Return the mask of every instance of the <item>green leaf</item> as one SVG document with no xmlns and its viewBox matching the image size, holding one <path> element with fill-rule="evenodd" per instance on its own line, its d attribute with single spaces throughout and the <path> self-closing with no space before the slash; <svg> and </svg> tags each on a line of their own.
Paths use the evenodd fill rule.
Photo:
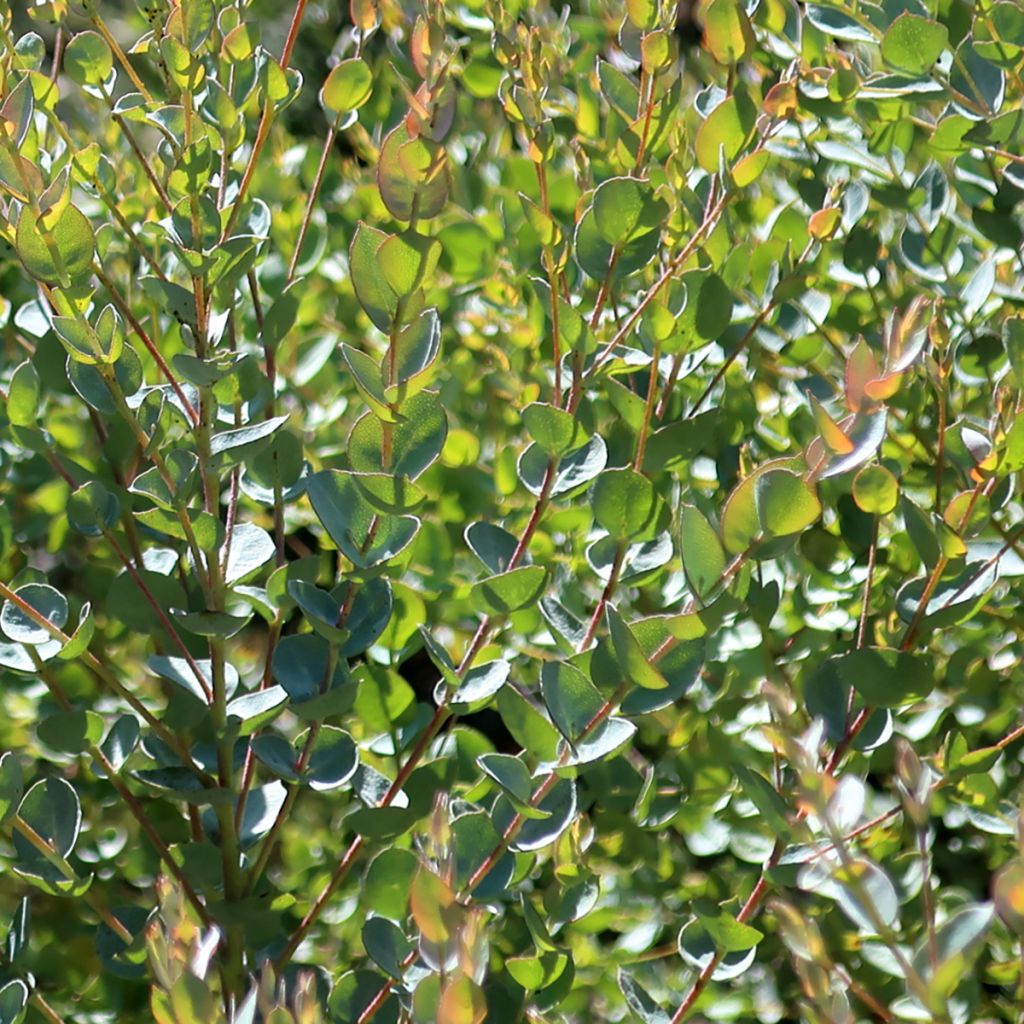
<svg viewBox="0 0 1024 1024">
<path fill-rule="evenodd" d="M 470 548 L 490 574 L 500 574 L 506 571 L 518 546 L 518 539 L 503 528 L 487 522 L 475 522 L 466 527 L 465 538 Z"/>
<path fill-rule="evenodd" d="M 584 272 L 595 280 L 602 281 L 607 277 L 624 277 L 637 272 L 650 264 L 658 247 L 659 232 L 650 230 L 635 235 L 631 240 L 615 245 L 607 241 L 599 229 L 595 210 L 592 205 L 584 213 L 577 225 L 574 248 L 577 261 Z"/>
<path fill-rule="evenodd" d="M 617 974 L 618 985 L 631 1012 L 644 1024 L 670 1024 L 670 1015 L 656 1003 L 649 993 L 637 980 L 634 976 L 623 967 L 619 967 Z"/>
<path fill-rule="evenodd" d="M 67 624 L 69 612 L 67 600 L 60 592 L 47 584 L 31 583 L 17 588 L 14 594 L 59 632 Z M 52 632 L 26 611 L 8 599 L 0 610 L 0 628 L 7 637 L 15 642 L 33 646 L 44 644 L 54 639 Z"/>
<path fill-rule="evenodd" d="M 270 686 L 235 698 L 227 704 L 226 711 L 229 727 L 237 729 L 237 735 L 244 737 L 250 735 L 263 728 L 276 718 L 287 707 L 288 695 L 281 686 Z M 236 720 L 237 725 L 232 723 L 232 719 Z"/>
<path fill-rule="evenodd" d="M 750 54 L 755 44 L 755 38 L 743 4 L 738 0 L 712 0 L 705 10 L 704 17 L 705 40 L 715 60 L 724 65 L 732 65 L 746 59 Z"/>
<path fill-rule="evenodd" d="M 648 690 L 658 690 L 668 687 L 668 682 L 658 669 L 649 661 L 636 637 L 613 604 L 609 603 L 606 606 L 606 616 L 616 661 L 623 675 L 623 681 Z"/>
<path fill-rule="evenodd" d="M 550 488 L 550 496 L 556 497 L 570 492 L 589 483 L 603 471 L 607 461 L 607 448 L 599 435 L 594 435 L 584 446 L 563 456 L 557 462 L 554 484 Z M 520 478 L 529 491 L 536 496 L 541 493 L 550 458 L 539 445 L 533 443 L 521 454 L 517 467 Z"/>
<path fill-rule="evenodd" d="M 403 921 L 407 913 L 410 885 L 419 868 L 419 862 L 415 855 L 407 850 L 399 848 L 384 849 L 370 863 L 365 873 L 360 891 L 360 901 L 373 912 L 394 921 Z"/>
<path fill-rule="evenodd" d="M 183 658 L 158 655 L 151 655 L 146 662 L 147 667 L 158 676 L 171 682 L 203 703 L 209 703 L 209 697 L 213 692 L 212 667 L 209 659 L 194 659 L 192 663 Z M 238 685 L 238 673 L 233 667 L 228 666 L 224 689 L 230 695 Z"/>
<path fill-rule="evenodd" d="M 352 467 L 356 472 L 376 473 L 385 472 L 416 479 L 437 459 L 444 446 L 448 431 L 447 416 L 436 394 L 425 392 L 414 396 L 400 406 L 398 412 L 400 420 L 392 426 L 390 459 L 384 459 L 382 422 L 372 413 L 365 413 L 355 424 L 348 438 L 348 452 Z"/>
<path fill-rule="evenodd" d="M 38 736 L 46 745 L 61 753 L 78 754 L 85 752 L 89 747 L 99 743 L 102 738 L 105 726 L 103 717 L 92 711 L 68 711 L 53 714 L 41 721 L 37 729 Z"/>
<path fill-rule="evenodd" d="M 754 947 L 741 951 L 723 953 L 716 945 L 714 940 L 699 917 L 694 917 L 681 929 L 678 939 L 678 946 L 681 957 L 694 969 L 702 971 L 710 966 L 713 961 L 718 961 L 710 977 L 717 981 L 727 981 L 744 973 L 753 963 L 755 952 Z"/>
<path fill-rule="evenodd" d="M 112 727 L 101 745 L 101 750 L 115 771 L 120 771 L 137 745 L 140 737 L 140 729 L 138 721 L 133 715 L 125 713 L 118 718 Z M 106 769 L 98 769 L 102 772 Z"/>
<path fill-rule="evenodd" d="M 389 332 L 391 320 L 397 309 L 398 297 L 390 286 L 378 260 L 378 252 L 391 236 L 360 221 L 353 236 L 349 252 L 349 262 L 353 285 L 360 304 L 374 325 L 383 332 Z"/>
<path fill-rule="evenodd" d="M 651 481 L 645 476 L 629 468 L 606 470 L 598 478 L 592 493 L 592 505 L 597 523 L 616 539 L 625 540 L 638 535 L 650 526 L 654 517 L 659 510 L 659 503 Z"/>
<path fill-rule="evenodd" d="M 106 83 L 113 69 L 113 55 L 107 43 L 98 33 L 91 31 L 78 32 L 68 43 L 63 54 L 63 67 L 69 77 L 79 85 L 98 86 Z"/>
<path fill-rule="evenodd" d="M 899 494 L 899 485 L 894 475 L 882 465 L 865 466 L 853 480 L 852 491 L 855 502 L 860 509 L 868 514 L 885 515 L 892 511 L 898 502 Z"/>
<path fill-rule="evenodd" d="M 702 513 L 693 505 L 681 505 L 679 516 L 679 543 L 682 560 L 687 580 L 697 596 L 703 599 L 709 595 L 721 578 L 727 563 L 725 553 L 714 529 Z"/>
<path fill-rule="evenodd" d="M 892 927 L 897 923 L 899 914 L 899 899 L 894 884 L 886 873 L 876 864 L 864 858 L 857 858 L 835 870 L 833 878 L 839 887 L 835 897 L 840 906 L 854 924 L 870 932 L 878 932 L 878 925 Z"/>
<path fill-rule="evenodd" d="M 6 409 L 8 419 L 14 426 L 31 427 L 37 426 L 37 412 L 40 399 L 40 378 L 32 363 L 26 360 L 17 366 L 12 375 L 8 391 L 8 398 Z"/>
<path fill-rule="evenodd" d="M 448 699 L 454 712 L 461 714 L 471 713 L 486 706 L 505 684 L 509 676 L 510 666 L 506 660 L 499 659 L 471 667 Z"/>
<path fill-rule="evenodd" d="M 6 751 L 0 757 L 0 823 L 4 823 L 14 813 L 24 794 L 23 772 L 17 757 L 12 751 Z"/>
<path fill-rule="evenodd" d="M 320 728 L 313 741 L 303 779 L 314 791 L 325 792 L 340 788 L 350 781 L 359 765 L 358 751 L 352 738 L 346 731 L 326 725 Z M 303 747 L 305 735 L 298 740 Z"/>
<path fill-rule="evenodd" d="M 529 991 L 545 988 L 554 983 L 563 973 L 569 960 L 565 953 L 549 951 L 533 956 L 511 957 L 505 961 L 505 967 L 517 984 Z"/>
<path fill-rule="evenodd" d="M 384 422 L 394 423 L 397 417 L 386 394 L 380 364 L 372 356 L 343 343 L 341 349 L 344 361 L 360 394 L 376 416 Z"/>
<path fill-rule="evenodd" d="M 115 363 L 120 357 L 124 348 L 124 333 L 119 316 L 111 305 L 107 305 L 100 314 L 94 326 L 84 319 L 59 316 L 53 318 L 54 330 L 71 357 L 77 362 L 89 365 Z"/>
<path fill-rule="evenodd" d="M 576 817 L 578 810 L 576 786 L 572 779 L 560 777 L 545 797 L 537 804 L 544 813 L 544 817 L 537 820 L 525 820 L 509 846 L 514 852 L 531 852 L 548 847 L 558 839 L 572 823 Z M 513 804 L 501 795 L 493 806 L 492 819 L 497 835 L 504 835 L 516 814 Z"/>
<path fill-rule="evenodd" d="M 957 107 L 975 117 L 993 118 L 999 111 L 1005 94 L 1005 75 L 1000 67 L 983 58 L 974 45 L 969 36 L 957 47 L 949 74 L 949 84 L 954 93 L 954 100 Z"/>
<path fill-rule="evenodd" d="M 400 982 L 404 973 L 402 962 L 413 947 L 400 928 L 392 921 L 385 917 L 372 916 L 365 921 L 362 930 L 362 942 L 368 956 L 390 976 Z"/>
<path fill-rule="evenodd" d="M 396 557 L 411 543 L 421 523 L 415 516 L 376 516 L 372 506 L 362 495 L 353 474 L 335 470 L 326 470 L 312 475 L 308 480 L 307 491 L 314 511 L 337 546 L 356 567 L 364 569 L 385 563 Z"/>
<path fill-rule="evenodd" d="M 788 821 L 789 809 L 780 795 L 762 774 L 744 765 L 734 765 L 734 771 L 746 797 L 756 806 L 765 822 L 776 836 L 782 837 L 788 836 L 790 829 Z"/>
<path fill-rule="evenodd" d="M 935 667 L 929 657 L 885 648 L 866 647 L 840 656 L 836 662 L 840 678 L 858 691 L 869 705 L 881 707 L 896 707 L 923 699 L 931 692 L 935 685 Z"/>
<path fill-rule="evenodd" d="M 698 901 L 693 908 L 704 927 L 715 943 L 717 948 L 725 952 L 743 952 L 756 946 L 764 937 L 763 933 L 751 926 L 739 921 L 723 907 L 718 907 L 707 901 Z"/>
<path fill-rule="evenodd" d="M 756 109 L 745 93 L 738 92 L 719 103 L 697 129 L 695 148 L 698 164 L 708 172 L 717 172 L 719 168 L 719 150 L 724 151 L 726 161 L 732 161 L 738 156 L 752 135 L 757 113 Z"/>
<path fill-rule="evenodd" d="M 881 52 L 884 60 L 893 67 L 912 75 L 924 74 L 932 67 L 948 44 L 948 29 L 938 21 L 903 11 L 887 29 L 881 43 Z"/>
<path fill-rule="evenodd" d="M 94 236 L 90 222 L 78 208 L 69 204 L 60 215 L 56 222 L 48 227 L 38 222 L 29 209 L 24 208 L 18 221 L 15 243 L 18 255 L 28 271 L 35 277 L 47 282 L 71 282 L 85 278 L 91 273 L 94 250 Z"/>
<path fill-rule="evenodd" d="M 558 742 L 558 731 L 515 687 L 506 686 L 499 691 L 496 701 L 499 712 L 505 725 L 517 743 L 527 751 L 530 755 L 543 762 L 553 761 L 556 757 Z"/>
<path fill-rule="evenodd" d="M 18 814 L 38 835 L 48 842 L 54 853 L 65 859 L 70 856 L 77 842 L 82 823 L 82 814 L 78 797 L 73 787 L 61 777 L 50 777 L 33 785 L 26 793 L 18 809 Z M 42 854 L 16 830 L 13 834 L 14 847 L 20 858 L 29 864 L 34 864 L 42 859 Z"/>
<path fill-rule="evenodd" d="M 673 334 L 661 345 L 664 353 L 685 352 L 699 347 L 705 343 L 718 340 L 730 326 L 734 301 L 731 291 L 719 275 L 712 271 L 697 270 L 689 272 L 681 277 L 686 289 L 685 306 L 675 321 Z"/>
<path fill-rule="evenodd" d="M 661 222 L 667 214 L 666 204 L 652 197 L 649 185 L 635 178 L 621 177 L 606 180 L 594 191 L 593 212 L 597 228 L 604 240 L 610 245 L 619 246 L 660 226 Z"/>
<path fill-rule="evenodd" d="M 761 535 L 761 528 L 756 501 L 757 474 L 752 474 L 739 482 L 727 498 L 721 514 L 721 530 L 724 546 L 729 553 L 734 555 L 744 553 Z"/>
<path fill-rule="evenodd" d="M 629 121 L 636 117 L 639 104 L 639 92 L 635 81 L 607 61 L 599 59 L 597 63 L 598 77 L 602 93 L 612 107 Z"/>
<path fill-rule="evenodd" d="M 454 851 L 454 883 L 460 890 L 468 887 L 470 881 L 476 873 L 502 845 L 501 835 L 497 832 L 487 812 L 478 811 L 461 814 L 452 821 L 451 840 Z M 506 898 L 509 884 L 515 871 L 515 858 L 507 851 L 502 853 L 473 887 L 472 892 L 475 898 L 481 901 Z"/>
<path fill-rule="evenodd" d="M 185 47 L 194 54 L 198 54 L 208 38 L 214 25 L 216 11 L 212 0 L 181 0 L 180 4 L 181 18 L 181 40 Z"/>
<path fill-rule="evenodd" d="M 398 298 L 405 298 L 419 288 L 424 279 L 433 273 L 441 253 L 441 243 L 435 238 L 408 231 L 402 234 L 389 236 L 381 243 L 375 254 L 376 263 L 390 288 Z"/>
<path fill-rule="evenodd" d="M 170 480 L 170 484 L 157 467 L 146 470 L 135 477 L 128 489 L 130 493 L 142 495 L 161 508 L 172 511 L 176 508 L 185 504 L 190 496 L 197 477 L 198 459 L 193 452 L 183 449 L 175 449 L 165 454 L 164 463 Z"/>
<path fill-rule="evenodd" d="M 972 26 L 972 36 L 974 40 L 975 48 L 980 56 L 987 60 L 1009 69 L 1015 67 L 1024 44 L 1024 14 L 1019 5 L 1008 0 L 992 4 L 988 11 L 988 18 L 977 18 Z"/>
<path fill-rule="evenodd" d="M 210 441 L 211 455 L 220 457 L 225 464 L 233 464 L 244 461 L 256 452 L 288 419 L 287 414 L 264 420 L 241 427 L 214 434 Z"/>
<path fill-rule="evenodd" d="M 272 664 L 272 676 L 284 689 L 293 703 L 292 710 L 307 720 L 317 720 L 329 714 L 342 713 L 350 707 L 355 696 L 354 686 L 343 661 L 335 658 L 333 673 L 328 672 L 332 662 L 329 642 L 319 635 L 302 634 L 283 638 L 275 647 Z"/>
<path fill-rule="evenodd" d="M 340 62 L 332 68 L 320 90 L 319 99 L 324 109 L 335 116 L 356 110 L 365 104 L 372 93 L 373 81 L 371 68 L 361 58 L 350 58 Z"/>
<path fill-rule="evenodd" d="M 178 516 L 163 509 L 154 509 L 135 514 L 137 520 L 152 529 L 181 540 L 190 540 L 192 536 L 202 551 L 213 552 L 220 548 L 224 538 L 222 521 L 207 512 L 190 508 L 185 510 L 185 517 L 190 525 L 187 532 Z"/>
<path fill-rule="evenodd" d="M 537 603 L 543 593 L 547 583 L 547 570 L 538 566 L 524 566 L 502 573 L 490 576 L 474 584 L 470 592 L 470 600 L 490 614 L 505 615 Z"/>
<path fill-rule="evenodd" d="M 227 552 L 224 567 L 224 582 L 230 585 L 246 580 L 274 557 L 275 549 L 273 540 L 265 530 L 251 523 L 237 523 L 224 541 Z"/>
<path fill-rule="evenodd" d="M 755 489 L 755 498 L 758 520 L 763 531 L 768 536 L 787 536 L 801 532 L 816 521 L 821 514 L 821 505 L 812 488 L 796 474 L 781 469 L 768 472 L 758 477 Z"/>
<path fill-rule="evenodd" d="M 58 653 L 58 657 L 62 660 L 74 660 L 81 656 L 87 649 L 94 635 L 96 626 L 95 620 L 90 602 L 86 602 L 82 607 L 79 614 L 79 622 L 68 641 Z"/>
<path fill-rule="evenodd" d="M 529 819 L 539 819 L 549 816 L 545 812 L 530 803 L 533 790 L 533 785 L 530 772 L 521 757 L 507 754 L 490 753 L 477 756 L 477 763 L 481 770 L 495 781 L 515 807 L 518 813 Z"/>
<path fill-rule="evenodd" d="M 25 983 L 19 979 L 13 979 L 0 987 L 0 1024 L 18 1024 L 23 1018 L 22 1016 L 29 999 L 29 990 Z"/>
<path fill-rule="evenodd" d="M 404 477 L 381 473 L 355 473 L 352 477 L 362 497 L 378 512 L 389 514 L 398 514 L 412 510 L 420 506 L 426 499 L 427 495 L 423 490 Z"/>
<path fill-rule="evenodd" d="M 523 422 L 532 439 L 551 456 L 561 456 L 580 447 L 587 439 L 581 424 L 573 415 L 553 405 L 538 402 L 529 404 L 523 411 Z"/>
<path fill-rule="evenodd" d="M 385 384 L 384 397 L 392 408 L 396 403 L 401 404 L 428 385 L 433 376 L 441 349 L 440 321 L 436 309 L 431 308 L 423 312 L 417 320 L 403 328 L 398 334 L 393 343 L 394 371 L 381 369 Z"/>
<path fill-rule="evenodd" d="M 404 122 L 400 122 L 386 137 L 380 149 L 377 167 L 377 181 L 381 197 L 389 211 L 397 219 L 408 222 L 412 220 L 414 213 L 421 219 L 429 219 L 438 215 L 444 207 L 448 194 L 448 175 L 443 147 L 423 137 L 412 139 Z"/>
<path fill-rule="evenodd" d="M 825 34 L 840 39 L 853 42 L 877 43 L 876 37 L 870 26 L 862 23 L 863 19 L 859 20 L 839 7 L 828 4 L 806 4 L 806 15 L 811 24 Z"/>
<path fill-rule="evenodd" d="M 249 792 L 239 829 L 239 843 L 243 850 L 252 846 L 270 831 L 286 799 L 287 791 L 280 781 L 276 780 L 265 785 L 255 787 Z"/>
<path fill-rule="evenodd" d="M 986 936 L 994 919 L 994 904 L 986 903 L 969 903 L 959 907 L 936 929 L 934 944 L 938 962 L 932 965 L 932 949 L 927 939 L 917 947 L 912 962 L 913 968 L 927 981 L 929 992 L 938 1008 L 944 1009 L 947 1000 L 970 974 L 972 967 L 984 948 Z"/>
<path fill-rule="evenodd" d="M 382 987 L 382 976 L 374 970 L 347 971 L 338 979 L 331 991 L 328 1001 L 330 1020 L 343 1024 L 356 1024 L 365 1013 L 368 1007 L 377 1000 Z M 377 1007 L 373 1019 L 380 1024 L 396 1024 L 399 1013 L 398 999 L 392 992 Z"/>
<path fill-rule="evenodd" d="M 569 744 L 575 744 L 585 728 L 604 707 L 605 701 L 594 685 L 579 669 L 562 662 L 547 662 L 542 666 L 541 687 L 544 701 L 553 720 Z"/>
</svg>

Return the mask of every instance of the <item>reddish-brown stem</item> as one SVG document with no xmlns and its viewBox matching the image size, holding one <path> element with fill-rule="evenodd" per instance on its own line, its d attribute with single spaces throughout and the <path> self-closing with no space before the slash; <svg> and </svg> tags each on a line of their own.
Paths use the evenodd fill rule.
<svg viewBox="0 0 1024 1024">
<path fill-rule="evenodd" d="M 778 863 L 784 849 L 784 845 L 781 841 L 776 843 L 775 848 L 752 891 L 736 916 L 737 921 L 744 923 L 756 913 L 767 892 L 767 874 Z M 680 1024 L 693 1006 L 708 983 L 721 961 L 723 953 L 718 950 L 704 967 L 688 993 L 670 1020 L 670 1024 Z"/>
<path fill-rule="evenodd" d="M 221 242 L 225 241 L 230 235 L 241 209 L 245 195 L 251 183 L 260 155 L 268 137 L 271 122 L 273 118 L 273 106 L 271 102 L 264 102 L 255 140 L 237 193 L 221 235 Z M 295 6 L 287 37 L 282 52 L 280 63 L 282 70 L 287 70 L 295 44 L 302 19 L 308 0 L 296 0 Z"/>
<path fill-rule="evenodd" d="M 363 836 L 357 836 L 345 852 L 332 875 L 311 906 L 283 950 L 275 960 L 275 967 L 286 965 L 351 869 L 365 843 Z M 405 784 L 450 715 L 447 700 L 439 705 L 378 806 L 389 806 Z M 541 490 L 527 525 L 508 566 L 509 570 L 516 567 L 524 554 L 546 506 L 554 478 L 554 462 L 549 464 Z M 457 675 L 462 677 L 486 642 L 494 623 L 490 617 L 486 617 L 479 625 L 456 670 Z"/>
<path fill-rule="evenodd" d="M 545 246 L 544 261 L 548 279 L 550 294 L 552 321 L 552 341 L 554 368 L 554 399 L 557 406 L 561 406 L 562 398 L 560 317 L 558 287 L 558 277 L 551 246 Z M 548 194 L 548 188 L 545 163 L 535 163 L 542 208 L 549 221 L 551 216 Z"/>
<path fill-rule="evenodd" d="M 654 75 L 647 76 L 648 92 L 644 113 L 644 119 L 641 137 L 636 159 L 636 167 L 639 168 L 643 162 L 648 142 L 653 112 L 656 81 Z M 642 72 L 640 94 L 642 98 L 644 94 L 644 76 Z"/>
<path fill-rule="evenodd" d="M 627 548 L 625 542 L 620 541 L 616 548 L 608 579 L 586 629 L 583 639 L 580 645 L 580 650 L 587 650 L 590 646 L 608 603 L 618 583 Z"/>
<path fill-rule="evenodd" d="M 634 469 L 638 472 L 642 471 L 645 449 L 650 432 L 653 413 L 657 396 L 658 376 L 660 357 L 659 347 L 655 345 L 652 352 L 652 358 L 643 418 L 637 441 L 634 460 Z"/>
<path fill-rule="evenodd" d="M 505 830 L 498 844 L 478 867 L 468 881 L 463 891 L 463 897 L 469 896 L 496 865 L 523 824 L 526 819 L 520 814 L 516 813 Z M 581 730 L 574 742 L 578 744 L 587 738 L 600 724 L 606 720 L 625 695 L 629 684 L 624 681 L 616 691 L 598 710 Z M 529 802 L 532 807 L 538 806 L 554 787 L 559 777 L 556 772 L 551 772 L 531 795 Z M 571 755 L 571 750 L 567 745 L 559 759 L 559 765 L 567 764 Z M 581 644 L 581 650 L 585 649 Z"/>
<path fill-rule="evenodd" d="M 946 398 L 943 379 L 940 378 L 937 397 L 938 407 L 937 444 L 935 475 L 935 511 L 941 515 L 942 491 L 944 468 L 946 417 L 947 419 Z"/>
<path fill-rule="evenodd" d="M 340 114 L 329 128 L 324 144 L 312 186 L 309 194 L 292 255 L 289 264 L 286 280 L 287 284 L 294 280 L 301 252 L 325 173 L 327 164 L 337 131 L 340 120 Z"/>
<path fill-rule="evenodd" d="M 382 987 L 362 1012 L 357 1020 L 356 1024 L 364 1024 L 373 1018 L 380 1009 L 395 986 L 396 982 L 393 978 L 387 980 Z M 403 970 L 411 965 L 419 955 L 419 950 L 415 949 L 402 960 L 400 966 Z"/>
<path fill-rule="evenodd" d="M 129 128 L 123 116 L 113 112 L 112 102 L 107 98 L 111 106 L 111 116 L 124 135 L 127 142 L 139 161 L 141 167 L 153 186 L 165 210 L 168 214 L 172 211 L 173 206 L 163 186 Z"/>
<path fill-rule="evenodd" d="M 835 970 L 841 981 L 875 1016 L 879 1020 L 886 1024 L 896 1020 L 869 991 L 853 979 L 851 975 L 842 967 L 835 965 Z"/>
<path fill-rule="evenodd" d="M 655 415 L 659 420 L 664 417 L 675 385 L 682 365 L 682 355 L 676 355 L 673 359 L 668 379 L 666 383 L 656 409 Z"/>
<path fill-rule="evenodd" d="M 664 272 L 645 294 L 637 306 L 626 319 L 622 326 L 599 353 L 586 376 L 592 375 L 618 346 L 627 337 L 648 307 L 657 297 L 660 292 L 676 275 L 693 253 L 701 240 L 714 224 L 729 200 L 731 193 L 723 191 L 723 194 L 680 252 L 673 258 Z"/>
<path fill-rule="evenodd" d="M 177 648 L 188 665 L 208 702 L 212 701 L 213 696 L 205 676 L 166 613 L 113 535 L 105 530 L 104 535 L 128 574 L 146 601 L 150 605 L 171 641 Z"/>
<path fill-rule="evenodd" d="M 826 774 L 832 775 L 848 749 L 864 727 L 871 716 L 871 708 L 865 707 L 860 710 L 835 747 L 826 765 Z"/>
<path fill-rule="evenodd" d="M 100 747 L 93 743 L 89 745 L 89 754 L 106 772 L 109 781 L 143 830 L 166 869 L 178 880 L 186 897 L 196 910 L 204 924 L 210 924 L 210 919 L 205 907 L 172 856 L 169 849 L 146 814 L 140 802 L 120 777 L 118 772 Z M 57 679 L 33 650 L 31 654 L 39 674 L 46 684 L 57 703 L 66 711 L 72 710 L 72 705 Z"/>
<path fill-rule="evenodd" d="M 161 373 L 173 390 L 194 425 L 199 424 L 199 417 L 174 374 L 158 349 L 115 286 L 105 274 L 99 264 L 94 264 L 93 271 L 111 297 L 115 305 L 128 322 L 153 359 Z"/>
<path fill-rule="evenodd" d="M 62 57 L 64 48 L 64 35 L 62 27 L 58 27 L 54 37 L 53 52 L 51 63 L 50 76 L 50 81 L 55 83 L 60 74 Z"/>
<path fill-rule="evenodd" d="M 711 380 L 694 403 L 687 415 L 687 419 L 694 418 L 705 401 L 714 390 L 736 360 L 745 350 L 750 340 L 756 331 L 764 322 L 770 314 L 775 305 L 769 302 L 752 322 L 736 346 L 713 376 Z"/>
<path fill-rule="evenodd" d="M 944 556 L 940 556 L 927 580 L 913 615 L 900 646 L 900 651 L 909 651 L 913 646 L 917 632 L 926 613 L 927 606 L 949 560 Z"/>
<path fill-rule="evenodd" d="M 858 650 L 864 646 L 871 590 L 876 558 L 876 550 L 879 533 L 879 521 L 876 515 L 874 519 L 871 542 L 869 547 L 867 571 L 862 598 L 862 604 L 858 627 L 856 645 Z"/>
</svg>

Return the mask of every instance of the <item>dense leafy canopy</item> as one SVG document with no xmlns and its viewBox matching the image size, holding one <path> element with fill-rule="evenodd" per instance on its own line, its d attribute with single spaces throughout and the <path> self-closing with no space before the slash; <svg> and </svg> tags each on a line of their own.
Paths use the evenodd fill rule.
<svg viewBox="0 0 1024 1024">
<path fill-rule="evenodd" d="M 10 921 L 0 956 L 0 1024 L 21 1020 L 273 1024 L 599 1020 L 1018 1021 L 1024 986 L 1024 828 L 1020 818 L 1024 419 L 1024 10 L 1016 0 L 581 2 L 351 0 L 299 0 L 288 10 L 245 0 L 141 0 L 137 10 L 95 0 L 0 1 L 0 319 L 4 325 L 0 435 L 0 909 Z"/>
</svg>

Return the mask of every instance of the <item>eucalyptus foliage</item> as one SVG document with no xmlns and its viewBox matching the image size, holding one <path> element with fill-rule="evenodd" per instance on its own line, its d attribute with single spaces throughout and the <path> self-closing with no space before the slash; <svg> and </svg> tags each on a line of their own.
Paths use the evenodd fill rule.
<svg viewBox="0 0 1024 1024">
<path fill-rule="evenodd" d="M 0 516 L 0 909 L 10 921 L 0 956 L 0 1021 L 278 1024 L 521 1021 L 1018 1021 L 1023 1005 L 1024 865 L 1021 802 L 1024 403 L 1024 9 L 1017 0 L 704 0 L 700 3 L 388 0 L 299 0 L 285 12 L 236 0 L 140 0 L 137 10 L 98 0 L 0 0 L 0 318 L 3 324 Z"/>
</svg>

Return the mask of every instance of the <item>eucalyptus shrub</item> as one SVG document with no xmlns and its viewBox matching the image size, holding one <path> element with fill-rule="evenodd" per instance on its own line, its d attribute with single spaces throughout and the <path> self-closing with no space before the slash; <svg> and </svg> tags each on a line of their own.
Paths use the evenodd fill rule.
<svg viewBox="0 0 1024 1024">
<path fill-rule="evenodd" d="M 1024 863 L 1020 800 L 1024 422 L 1024 224 L 1024 10 L 1016 0 L 583 2 L 561 9 L 542 0 L 354 1 L 339 35 L 335 4 L 301 0 L 284 13 L 236 0 L 141 0 L 137 11 L 96 0 L 2 0 L 0 133 L 2 380 L 0 910 L 11 921 L 0 957 L 0 1021 L 454 1024 L 531 1021 L 1017 1021 L 1024 1005 Z"/>
</svg>

